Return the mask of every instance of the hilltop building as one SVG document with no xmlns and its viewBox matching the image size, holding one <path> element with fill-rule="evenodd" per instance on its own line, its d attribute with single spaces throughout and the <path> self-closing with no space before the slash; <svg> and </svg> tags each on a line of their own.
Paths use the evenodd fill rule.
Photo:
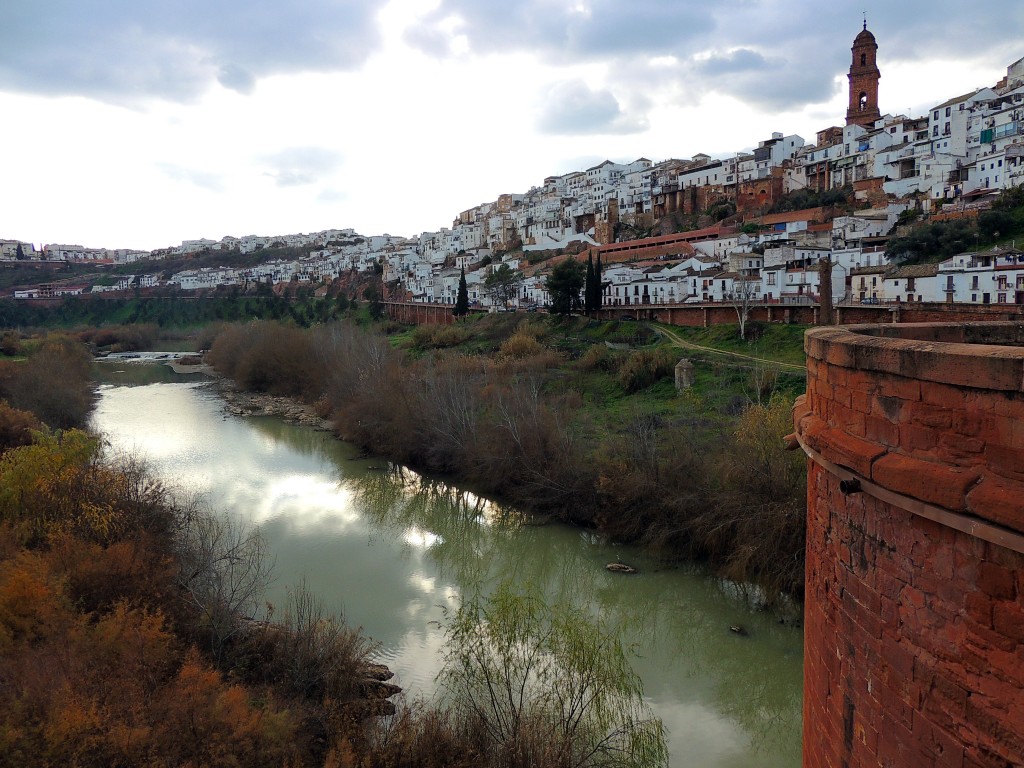
<svg viewBox="0 0 1024 768">
<path fill-rule="evenodd" d="M 873 34 L 867 30 L 865 20 L 863 29 L 855 38 L 852 48 L 852 61 L 848 76 L 849 84 L 849 104 L 846 121 L 847 126 L 858 125 L 870 129 L 881 116 L 878 106 L 878 90 L 880 75 L 876 60 L 878 46 Z"/>
</svg>

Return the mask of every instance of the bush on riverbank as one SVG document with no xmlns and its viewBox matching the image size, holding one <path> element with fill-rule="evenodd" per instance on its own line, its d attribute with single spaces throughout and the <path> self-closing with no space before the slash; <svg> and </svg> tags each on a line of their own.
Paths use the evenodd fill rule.
<svg viewBox="0 0 1024 768">
<path fill-rule="evenodd" d="M 156 341 L 160 335 L 160 330 L 158 326 L 152 323 L 139 323 L 128 325 L 109 325 L 98 328 L 86 328 L 77 333 L 78 339 L 87 344 L 92 344 L 95 348 L 106 349 L 112 352 L 124 352 L 153 350 Z"/>
<path fill-rule="evenodd" d="M 803 463 L 797 455 L 782 451 L 792 399 L 760 389 L 738 419 L 694 409 L 690 395 L 677 395 L 669 380 L 678 355 L 661 346 L 637 350 L 628 355 L 582 339 L 587 329 L 564 320 L 543 327 L 505 316 L 473 326 L 466 344 L 489 353 L 426 352 L 421 330 L 413 333 L 414 358 L 394 348 L 386 337 L 354 326 L 334 324 L 305 331 L 267 328 L 263 323 L 229 327 L 214 343 L 209 359 L 227 376 L 238 370 L 267 390 L 297 392 L 332 417 L 340 435 L 372 452 L 415 467 L 455 474 L 478 488 L 538 512 L 597 527 L 618 540 L 653 544 L 676 556 L 705 559 L 733 579 L 761 583 L 769 593 L 801 594 L 805 508 Z M 294 355 L 284 367 L 272 362 L 284 337 Z M 243 358 L 253 362 L 252 369 L 233 363 Z"/>
<path fill-rule="evenodd" d="M 295 740 L 299 720 L 268 690 L 260 693 L 224 679 L 211 663 L 193 650 L 194 617 L 177 590 L 173 540 L 177 511 L 161 488 L 134 462 L 108 462 L 95 439 L 74 430 L 57 435 L 42 433 L 32 445 L 8 449 L 0 458 L 0 676 L 8 693 L 0 717 L 0 751 L 11 764 L 111 765 L 148 763 L 225 765 L 236 764 L 276 766 L 302 752 Z"/>
<path fill-rule="evenodd" d="M 324 388 L 326 371 L 322 362 L 318 361 L 313 337 L 298 328 L 260 320 L 243 326 L 230 324 L 222 326 L 208 355 L 208 362 L 245 389 L 277 395 L 297 397 L 314 400 Z"/>
<path fill-rule="evenodd" d="M 85 425 L 92 405 L 91 356 L 83 345 L 70 337 L 61 335 L 49 335 L 40 341 L 22 344 L 29 352 L 28 358 L 22 361 L 0 360 L 0 399 L 5 400 L 11 408 L 31 412 L 42 422 L 55 429 L 77 428 Z"/>
</svg>

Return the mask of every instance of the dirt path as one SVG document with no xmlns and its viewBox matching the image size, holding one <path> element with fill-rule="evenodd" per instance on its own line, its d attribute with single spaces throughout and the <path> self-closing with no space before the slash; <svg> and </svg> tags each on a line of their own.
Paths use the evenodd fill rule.
<svg viewBox="0 0 1024 768">
<path fill-rule="evenodd" d="M 677 346 L 741 359 L 778 367 L 794 371 L 806 372 L 805 366 L 746 355 L 740 353 L 722 350 L 711 347 L 696 344 L 682 339 L 677 333 L 662 326 L 654 326 L 655 331 L 662 333 Z"/>
</svg>

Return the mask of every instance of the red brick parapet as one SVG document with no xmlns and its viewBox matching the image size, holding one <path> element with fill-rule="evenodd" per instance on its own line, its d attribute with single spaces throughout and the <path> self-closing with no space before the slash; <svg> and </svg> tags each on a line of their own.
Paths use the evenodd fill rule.
<svg viewBox="0 0 1024 768">
<path fill-rule="evenodd" d="M 951 325 L 907 324 L 814 329 L 805 336 L 809 385 L 795 409 L 796 436 L 809 456 L 804 725 L 804 766 L 993 766 L 1024 765 L 1024 325 L 1017 323 L 967 323 Z"/>
<path fill-rule="evenodd" d="M 836 457 L 835 462 L 895 492 L 1024 533 L 1024 323 L 969 323 L 954 325 L 910 324 L 815 329 L 807 334 L 805 344 L 808 361 L 808 393 L 797 407 L 797 433 L 810 448 Z"/>
</svg>

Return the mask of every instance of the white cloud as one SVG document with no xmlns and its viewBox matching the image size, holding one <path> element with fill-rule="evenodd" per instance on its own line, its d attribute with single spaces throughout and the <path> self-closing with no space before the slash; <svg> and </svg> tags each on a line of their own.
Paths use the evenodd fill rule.
<svg viewBox="0 0 1024 768">
<path fill-rule="evenodd" d="M 493 3 L 488 0 L 314 0 L 293 6 L 279 0 L 146 0 L 8 0 L 0 5 L 0 111 L 6 116 L 0 162 L 7 183 L 0 186 L 0 237 L 106 246 L 161 247 L 189 238 L 255 233 L 274 234 L 338 227 L 409 235 L 449 224 L 458 212 L 507 192 L 524 191 L 547 175 L 586 167 L 597 161 L 717 155 L 744 149 L 780 130 L 813 140 L 815 130 L 843 122 L 850 44 L 860 28 L 863 5 L 845 0 L 820 5 L 794 0 L 656 0 Z M 983 9 L 945 0 L 907 0 L 898 4 L 869 1 L 868 24 L 879 40 L 882 112 L 920 112 L 950 96 L 996 81 L 1023 52 L 1024 2 L 992 0 Z"/>
</svg>

